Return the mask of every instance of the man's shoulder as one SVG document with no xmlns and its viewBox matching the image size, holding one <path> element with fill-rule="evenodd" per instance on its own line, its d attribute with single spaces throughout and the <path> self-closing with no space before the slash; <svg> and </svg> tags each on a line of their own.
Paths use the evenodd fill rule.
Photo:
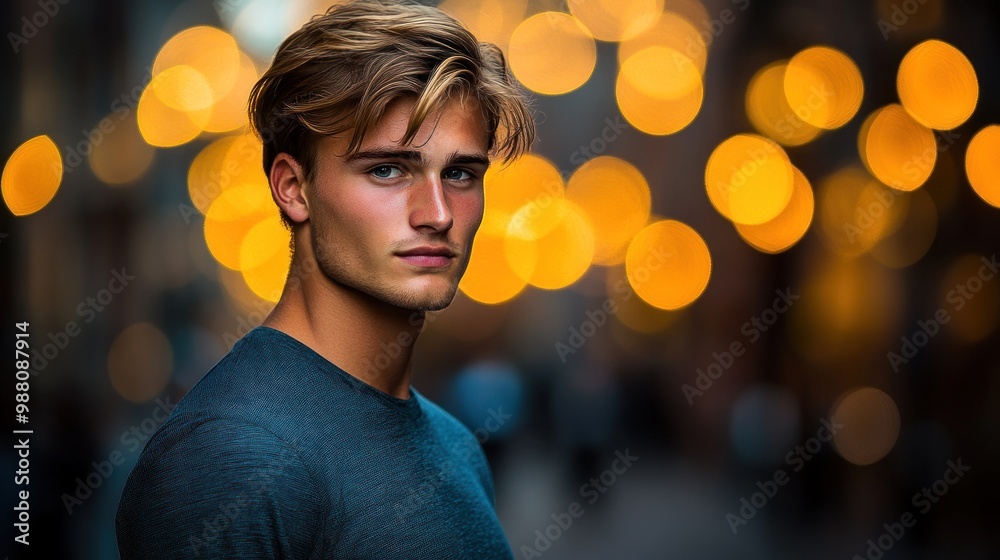
<svg viewBox="0 0 1000 560">
<path fill-rule="evenodd" d="M 193 418 L 206 417 L 225 417 L 263 425 L 277 432 L 297 419 L 307 421 L 310 416 L 308 408 L 318 404 L 318 400 L 310 395 L 320 396 L 327 401 L 343 391 L 343 387 L 323 372 L 311 356 L 286 336 L 273 329 L 258 326 L 236 342 L 229 352 L 200 379 L 176 405 L 173 416 Z M 296 410 L 299 414 L 288 414 Z"/>
<path fill-rule="evenodd" d="M 447 443 L 452 452 L 470 461 L 478 468 L 484 467 L 486 463 L 478 435 L 464 423 L 440 405 L 432 401 L 427 397 L 420 395 L 422 407 L 439 440 Z"/>
</svg>

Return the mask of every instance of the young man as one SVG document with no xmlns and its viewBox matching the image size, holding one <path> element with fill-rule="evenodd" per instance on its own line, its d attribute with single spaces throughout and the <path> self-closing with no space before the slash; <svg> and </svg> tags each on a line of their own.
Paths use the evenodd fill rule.
<svg viewBox="0 0 1000 560">
<path fill-rule="evenodd" d="M 483 213 L 483 177 L 491 157 L 508 160 L 529 150 L 535 126 L 497 48 L 479 43 L 462 26 L 433 7 L 363 0 L 334 8 L 287 38 L 250 96 L 251 121 L 264 141 L 264 164 L 273 197 L 292 233 L 293 254 L 290 275 L 277 305 L 262 326 L 253 329 L 178 403 L 169 419 L 150 440 L 126 484 L 115 522 L 121 558 L 510 559 L 513 555 L 495 513 L 492 474 L 473 433 L 410 386 L 412 349 L 427 311 L 445 308 L 454 296 Z"/>
</svg>

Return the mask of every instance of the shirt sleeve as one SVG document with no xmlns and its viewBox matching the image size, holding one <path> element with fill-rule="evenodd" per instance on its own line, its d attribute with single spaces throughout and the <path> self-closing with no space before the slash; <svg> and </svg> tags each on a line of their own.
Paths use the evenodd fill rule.
<svg viewBox="0 0 1000 560">
<path fill-rule="evenodd" d="M 258 559 L 320 558 L 323 552 L 325 524 L 330 522 L 327 493 L 320 488 L 296 451 L 285 441 L 265 429 L 235 420 L 214 419 L 193 423 L 183 430 L 168 430 L 151 440 L 127 481 L 116 516 L 116 529 L 119 552 L 123 560 L 171 558 L 222 558 Z"/>
</svg>

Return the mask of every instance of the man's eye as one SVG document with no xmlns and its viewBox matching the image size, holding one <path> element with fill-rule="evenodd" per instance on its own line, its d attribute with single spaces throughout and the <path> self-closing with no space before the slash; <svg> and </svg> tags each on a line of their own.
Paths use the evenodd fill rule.
<svg viewBox="0 0 1000 560">
<path fill-rule="evenodd" d="M 444 178 L 454 181 L 463 181 L 468 180 L 473 178 L 472 174 L 467 171 L 463 169 L 451 169 L 444 172 Z"/>
<path fill-rule="evenodd" d="M 380 165 L 370 170 L 369 173 L 374 176 L 381 179 L 389 179 L 401 176 L 401 170 L 397 167 L 393 165 Z"/>
</svg>

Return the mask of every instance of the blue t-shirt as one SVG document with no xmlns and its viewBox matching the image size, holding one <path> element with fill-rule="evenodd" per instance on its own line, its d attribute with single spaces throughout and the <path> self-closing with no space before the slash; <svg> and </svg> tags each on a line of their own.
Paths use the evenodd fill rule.
<svg viewBox="0 0 1000 560">
<path fill-rule="evenodd" d="M 127 481 L 116 516 L 118 546 L 122 559 L 180 558 L 297 559 L 513 559 L 513 555 L 495 512 L 492 475 L 479 443 L 468 428 L 410 386 L 411 398 L 398 399 L 348 374 L 305 345 L 281 331 L 262 326 L 252 329 L 176 406 L 168 419 L 149 440 Z"/>
</svg>

